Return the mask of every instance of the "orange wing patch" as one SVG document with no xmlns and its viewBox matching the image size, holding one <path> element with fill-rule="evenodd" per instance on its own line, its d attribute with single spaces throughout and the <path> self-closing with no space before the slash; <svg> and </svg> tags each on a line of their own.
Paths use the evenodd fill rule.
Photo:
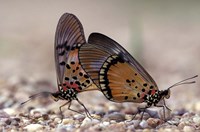
<svg viewBox="0 0 200 132">
<path fill-rule="evenodd" d="M 144 101 L 144 97 L 147 93 L 152 91 L 151 90 L 152 88 L 156 89 L 158 88 L 152 85 L 154 84 L 148 83 L 147 83 L 141 75 L 137 73 L 135 69 L 128 63 L 124 61 L 119 56 L 115 55 L 109 57 L 108 58 L 104 63 L 100 71 L 100 83 L 101 89 L 105 96 L 109 99 L 113 101 L 122 102 L 135 102 L 139 103 Z"/>
<path fill-rule="evenodd" d="M 100 90 L 97 87 L 89 77 L 86 73 L 81 66 L 79 62 L 78 55 L 78 48 L 74 49 L 75 50 L 70 51 L 68 59 L 65 65 L 66 66 L 63 81 L 63 90 L 70 88 L 74 88 L 75 89 L 79 92 L 87 91 L 92 90 Z"/>
</svg>

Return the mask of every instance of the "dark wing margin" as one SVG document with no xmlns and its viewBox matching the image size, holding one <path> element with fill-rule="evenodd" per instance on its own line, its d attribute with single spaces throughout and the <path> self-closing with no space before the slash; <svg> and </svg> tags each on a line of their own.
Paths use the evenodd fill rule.
<svg viewBox="0 0 200 132">
<path fill-rule="evenodd" d="M 157 86 L 154 80 L 153 79 L 147 72 L 131 55 L 119 44 L 115 41 L 108 37 L 102 34 L 98 33 L 94 33 L 90 34 L 88 41 L 89 44 L 81 46 L 80 52 L 79 53 L 79 57 L 81 64 L 83 68 L 90 76 L 95 83 L 95 84 L 99 86 L 99 73 L 102 66 L 109 56 L 113 55 L 117 55 L 122 59 L 127 62 L 135 68 L 147 82 L 151 82 L 152 83 L 157 87 Z"/>
<path fill-rule="evenodd" d="M 64 74 L 65 67 L 65 63 L 69 56 L 69 53 L 72 48 L 78 44 L 82 44 L 86 43 L 84 32 L 82 25 L 77 17 L 72 14 L 66 13 L 64 14 L 63 14 L 59 20 L 56 30 L 55 39 L 55 43 L 54 47 L 55 51 L 55 62 L 57 74 L 58 82 L 61 83 L 62 83 Z"/>
</svg>

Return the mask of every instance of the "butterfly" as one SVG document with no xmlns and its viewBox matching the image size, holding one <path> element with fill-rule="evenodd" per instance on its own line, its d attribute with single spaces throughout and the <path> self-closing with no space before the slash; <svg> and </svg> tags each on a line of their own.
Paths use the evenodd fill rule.
<svg viewBox="0 0 200 132">
<path fill-rule="evenodd" d="M 44 92 L 30 96 L 30 99 L 22 103 L 23 104 L 36 97 L 39 95 L 51 95 L 55 101 L 62 100 L 66 100 L 68 101 L 59 107 L 61 114 L 62 112 L 61 108 L 66 105 L 68 105 L 68 109 L 70 110 L 81 114 L 81 113 L 77 111 L 70 108 L 72 101 L 75 100 L 85 109 L 85 112 L 88 117 L 92 117 L 91 116 L 89 112 L 81 101 L 78 99 L 77 94 L 85 91 L 98 90 L 96 86 L 80 65 L 78 54 L 80 46 L 81 46 L 87 43 L 86 42 L 82 25 L 79 20 L 75 15 L 67 13 L 64 13 L 59 20 L 56 31 L 55 38 L 54 53 L 55 51 L 55 64 L 57 73 L 57 77 L 58 91 L 54 93 L 48 92 Z M 63 116 L 62 114 L 62 118 L 63 120 Z"/>
<path fill-rule="evenodd" d="M 170 96 L 170 90 L 171 88 L 182 84 L 186 84 L 195 83 L 195 81 L 187 82 L 189 80 L 197 77 L 197 75 L 193 77 L 186 79 L 175 84 L 165 90 L 159 90 L 157 85 L 153 78 L 149 74 L 122 46 L 110 38 L 102 34 L 98 33 L 92 33 L 89 37 L 87 45 L 82 45 L 79 52 L 79 57 L 81 64 L 83 68 L 102 92 L 108 100 L 116 102 L 123 102 L 146 103 L 145 108 L 138 108 L 144 112 L 144 110 L 152 106 L 162 107 L 165 114 L 165 112 L 165 108 L 170 109 L 165 105 L 165 99 L 168 99 Z M 162 106 L 157 104 L 162 100 L 164 103 Z M 164 114 L 164 120 L 165 116 Z"/>
</svg>

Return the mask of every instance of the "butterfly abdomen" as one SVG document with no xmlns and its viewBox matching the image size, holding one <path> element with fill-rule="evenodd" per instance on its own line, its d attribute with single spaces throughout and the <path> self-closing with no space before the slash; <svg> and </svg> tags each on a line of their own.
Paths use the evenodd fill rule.
<svg viewBox="0 0 200 132">
<path fill-rule="evenodd" d="M 69 88 L 65 90 L 62 88 L 60 88 L 59 97 L 60 99 L 67 100 L 72 100 L 77 98 L 77 95 L 78 91 L 77 90 L 73 88 Z"/>
<path fill-rule="evenodd" d="M 149 107 L 153 105 L 156 106 L 158 103 L 162 98 L 161 92 L 157 90 L 151 90 L 148 92 L 149 93 L 145 95 L 144 98 L 144 102 L 146 102 Z"/>
</svg>

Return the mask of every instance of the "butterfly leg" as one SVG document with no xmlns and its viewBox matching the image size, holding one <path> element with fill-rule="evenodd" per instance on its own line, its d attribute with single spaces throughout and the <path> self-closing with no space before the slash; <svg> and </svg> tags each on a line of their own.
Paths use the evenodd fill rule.
<svg viewBox="0 0 200 132">
<path fill-rule="evenodd" d="M 141 119 L 139 120 L 142 120 L 144 115 L 145 110 L 150 107 L 147 106 L 143 108 L 138 108 L 138 113 L 141 113 L 142 111 Z"/>
<path fill-rule="evenodd" d="M 84 115 L 83 114 L 77 111 L 70 108 L 71 106 L 71 104 L 72 100 L 69 100 L 69 101 L 65 103 L 59 107 L 62 118 L 61 122 L 62 124 L 63 116 L 64 118 L 62 111 L 62 109 L 61 108 L 66 105 L 69 104 L 68 106 L 68 110 L 72 110 L 71 111 Z"/>
<path fill-rule="evenodd" d="M 143 118 L 144 113 L 147 108 L 150 108 L 147 106 L 143 108 L 138 107 L 138 111 L 137 112 L 134 116 L 130 121 L 132 121 L 136 116 L 136 115 L 141 113 L 142 111 L 142 115 L 140 120 L 144 119 Z"/>
<path fill-rule="evenodd" d="M 59 109 L 62 117 L 61 124 L 64 117 L 63 113 L 62 112 L 62 107 L 68 104 L 68 102 L 70 107 L 71 104 L 71 100 L 69 100 L 69 101 L 60 106 Z"/>
<path fill-rule="evenodd" d="M 165 120 L 166 122 L 165 109 L 165 108 L 170 111 L 172 110 L 170 108 L 166 106 L 165 100 L 163 100 L 163 103 L 165 104 L 161 105 L 154 105 L 157 107 L 162 107 L 163 109 L 164 122 Z"/>
<path fill-rule="evenodd" d="M 75 110 L 74 110 L 70 108 L 71 106 L 71 101 L 70 104 L 68 106 L 68 110 L 70 110 L 74 112 L 78 113 L 82 115 L 85 115 L 80 112 Z"/>
<path fill-rule="evenodd" d="M 79 100 L 78 99 L 77 97 L 76 100 L 85 110 L 86 116 L 91 119 L 93 119 L 93 117 L 89 112 L 88 110 L 83 103 Z"/>
<path fill-rule="evenodd" d="M 163 100 L 164 104 L 164 107 L 168 109 L 170 111 L 172 110 L 166 105 L 165 100 Z"/>
</svg>

